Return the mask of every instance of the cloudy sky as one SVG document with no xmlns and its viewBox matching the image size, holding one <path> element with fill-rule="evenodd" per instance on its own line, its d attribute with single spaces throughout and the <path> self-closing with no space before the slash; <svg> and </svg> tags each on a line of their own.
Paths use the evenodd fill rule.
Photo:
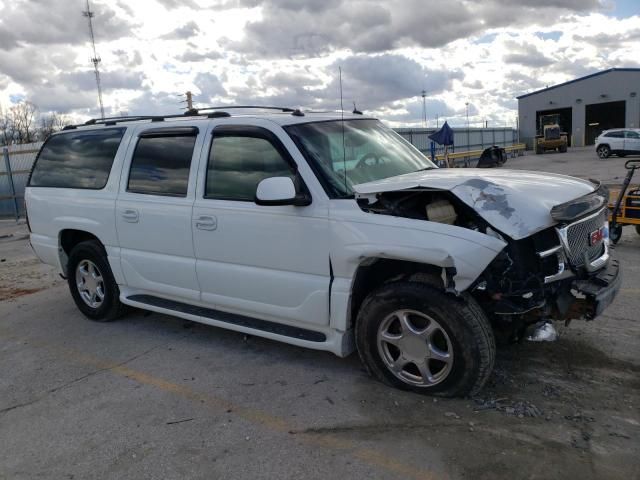
<svg viewBox="0 0 640 480">
<path fill-rule="evenodd" d="M 394 125 L 422 125 L 422 90 L 426 90 L 428 126 L 435 126 L 436 115 L 454 125 L 465 125 L 467 102 L 471 125 L 514 125 L 518 95 L 610 67 L 640 67 L 640 0 L 176 0 L 93 0 L 94 26 L 101 66 L 106 114 L 148 114 L 180 112 L 183 91 L 192 90 L 196 105 L 239 103 L 283 105 L 332 110 L 340 107 L 338 68 L 342 68 L 345 107 L 356 106 Z M 82 14 L 87 0 L 0 0 L 0 104 L 7 107 L 26 98 L 36 104 L 42 112 L 54 111 L 82 119 L 99 115 L 87 23 Z"/>
</svg>

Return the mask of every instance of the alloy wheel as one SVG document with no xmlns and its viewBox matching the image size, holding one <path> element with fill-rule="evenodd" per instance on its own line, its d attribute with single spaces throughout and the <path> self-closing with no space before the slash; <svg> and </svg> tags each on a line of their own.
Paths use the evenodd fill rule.
<svg viewBox="0 0 640 480">
<path fill-rule="evenodd" d="M 378 351 L 385 365 L 391 373 L 404 382 L 416 386 L 426 387 L 435 385 L 446 379 L 452 369 L 454 357 L 452 343 L 447 333 L 439 323 L 431 317 L 421 312 L 403 309 L 395 311 L 389 315 L 381 322 L 377 335 L 377 341 Z"/>
<path fill-rule="evenodd" d="M 95 309 L 100 307 L 104 301 L 105 295 L 105 290 L 104 281 L 101 272 L 93 262 L 85 259 L 78 263 L 75 274 L 77 288 L 81 298 L 88 306 Z"/>
</svg>

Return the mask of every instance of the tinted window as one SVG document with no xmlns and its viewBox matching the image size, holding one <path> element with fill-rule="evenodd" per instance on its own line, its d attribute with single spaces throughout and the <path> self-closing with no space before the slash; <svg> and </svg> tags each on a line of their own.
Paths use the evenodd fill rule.
<svg viewBox="0 0 640 480">
<path fill-rule="evenodd" d="M 86 131 L 79 131 L 54 135 L 48 139 L 40 152 L 36 162 L 29 182 L 29 186 L 101 189 L 106 185 L 113 162 L 115 156 L 125 130 L 124 128 L 115 128 Z"/>
<path fill-rule="evenodd" d="M 625 134 L 626 138 L 631 138 L 635 139 L 640 138 L 640 134 L 634 131 L 626 131 Z"/>
<path fill-rule="evenodd" d="M 623 138 L 624 136 L 624 132 L 622 131 L 617 131 L 613 132 L 610 132 L 605 135 L 605 137 Z"/>
<path fill-rule="evenodd" d="M 222 136 L 214 138 L 209 158 L 205 197 L 210 198 L 250 201 L 254 200 L 258 183 L 265 178 L 281 176 L 288 176 L 294 180 L 295 176 L 290 166 L 277 150 L 268 140 L 261 138 L 241 136 Z"/>
<path fill-rule="evenodd" d="M 174 196 L 187 196 L 189 173 L 196 137 L 194 134 L 187 136 L 159 136 L 143 137 L 139 139 L 132 159 L 127 189 L 130 192 L 148 194 Z"/>
</svg>

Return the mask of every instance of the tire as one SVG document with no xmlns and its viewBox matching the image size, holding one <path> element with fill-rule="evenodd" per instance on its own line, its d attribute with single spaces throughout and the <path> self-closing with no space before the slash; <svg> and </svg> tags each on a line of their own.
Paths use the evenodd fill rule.
<svg viewBox="0 0 640 480">
<path fill-rule="evenodd" d="M 622 235 L 622 225 L 616 224 L 615 226 L 611 228 L 609 233 L 609 237 L 613 244 L 617 244 L 619 241 Z"/>
<path fill-rule="evenodd" d="M 395 282 L 384 285 L 370 293 L 363 303 L 357 317 L 355 331 L 357 348 L 362 362 L 371 376 L 390 386 L 419 393 L 449 397 L 473 395 L 481 389 L 490 375 L 495 361 L 495 342 L 494 335 L 487 317 L 471 296 L 456 298 L 423 283 L 405 282 Z M 443 361 L 433 357 L 444 354 L 448 357 Z M 407 318 L 402 329 L 402 317 Z M 405 358 L 419 359 L 416 363 Z M 422 371 L 418 363 L 424 364 Z"/>
<path fill-rule="evenodd" d="M 544 153 L 544 149 L 540 146 L 536 146 L 536 151 L 535 149 L 536 154 L 542 154 Z"/>
<path fill-rule="evenodd" d="M 596 150 L 597 154 L 600 159 L 607 159 L 611 155 L 611 151 L 608 145 L 599 145 Z"/>
<path fill-rule="evenodd" d="M 567 151 L 567 147 L 568 146 L 564 145 L 560 147 L 559 150 L 560 153 L 566 153 Z"/>
<path fill-rule="evenodd" d="M 637 234 L 640 235 L 640 225 L 636 225 L 635 228 Z"/>
<path fill-rule="evenodd" d="M 109 265 L 106 252 L 101 244 L 97 241 L 86 241 L 78 244 L 73 248 L 69 256 L 67 267 L 68 284 L 73 298 L 79 310 L 88 318 L 92 320 L 104 322 L 112 321 L 120 317 L 125 311 L 125 307 L 119 300 L 120 292 Z M 85 285 L 86 289 L 82 289 L 81 285 Z"/>
</svg>

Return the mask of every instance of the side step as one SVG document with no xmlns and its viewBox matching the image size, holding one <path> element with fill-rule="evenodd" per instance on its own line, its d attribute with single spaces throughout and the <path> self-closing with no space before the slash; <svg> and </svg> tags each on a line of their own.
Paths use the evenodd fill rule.
<svg viewBox="0 0 640 480">
<path fill-rule="evenodd" d="M 137 294 L 126 297 L 128 300 L 182 313 L 203 317 L 222 322 L 271 333 L 313 342 L 326 342 L 326 335 L 323 333 L 298 327 L 290 326 L 246 316 L 188 304 L 144 294 Z"/>
</svg>

